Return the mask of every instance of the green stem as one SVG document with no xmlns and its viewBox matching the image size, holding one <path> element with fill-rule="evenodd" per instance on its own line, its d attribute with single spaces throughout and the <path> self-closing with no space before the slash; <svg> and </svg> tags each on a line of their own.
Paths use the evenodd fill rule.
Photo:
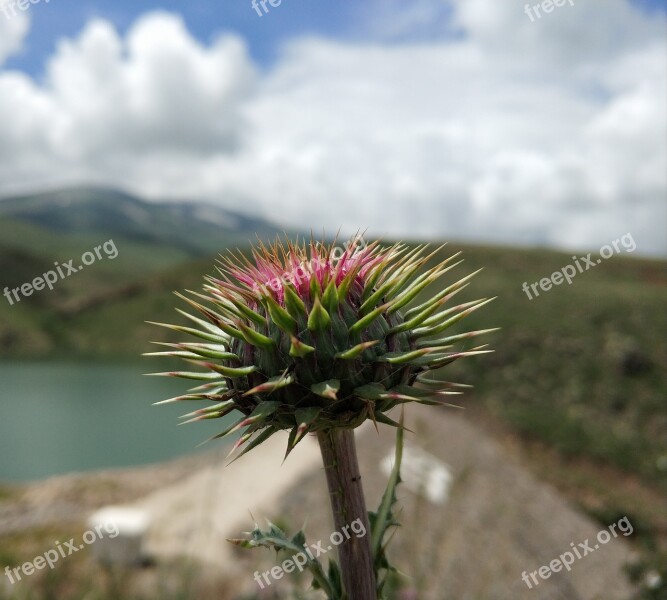
<svg viewBox="0 0 667 600">
<path fill-rule="evenodd" d="M 338 547 L 339 558 L 344 590 L 350 600 L 376 600 L 376 585 L 370 537 L 371 531 L 360 476 L 353 430 L 336 428 L 318 432 L 318 439 L 322 455 L 330 497 L 335 529 L 347 538 Z M 362 538 L 349 534 L 350 524 L 358 520 L 363 525 L 365 533 Z"/>
</svg>

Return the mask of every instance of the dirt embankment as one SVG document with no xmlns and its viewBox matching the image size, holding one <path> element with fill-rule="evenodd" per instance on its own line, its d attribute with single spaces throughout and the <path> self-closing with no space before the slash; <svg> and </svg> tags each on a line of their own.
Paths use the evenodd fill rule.
<svg viewBox="0 0 667 600">
<path fill-rule="evenodd" d="M 406 460 L 399 495 L 401 528 L 395 533 L 390 553 L 395 566 L 412 577 L 407 584 L 416 590 L 418 599 L 551 600 L 627 600 L 633 592 L 624 573 L 624 565 L 635 557 L 626 537 L 617 529 L 606 543 L 597 543 L 602 527 L 574 509 L 551 487 L 539 481 L 505 452 L 498 444 L 455 411 L 439 411 L 420 407 L 409 410 L 406 424 L 416 433 L 406 435 Z M 253 527 L 253 517 L 263 526 L 265 517 L 288 524 L 295 532 L 305 521 L 309 543 L 329 540 L 332 532 L 327 491 L 315 439 L 308 439 L 282 464 L 285 439 L 276 435 L 270 442 L 226 468 L 222 449 L 161 465 L 149 467 L 64 476 L 30 484 L 0 503 L 0 536 L 56 522 L 82 522 L 91 511 L 107 504 L 128 504 L 146 511 L 153 521 L 145 545 L 159 563 L 182 559 L 185 554 L 211 567 L 210 571 L 232 579 L 238 592 L 258 592 L 252 573 L 267 570 L 277 563 L 274 554 L 264 550 L 246 551 L 229 545 L 224 538 L 236 537 Z M 358 429 L 358 449 L 369 508 L 377 507 L 388 476 L 381 466 L 393 453 L 394 431 L 382 426 L 379 435 L 371 425 Z M 548 578 L 521 579 L 577 547 L 584 554 L 585 543 L 592 549 L 574 561 L 569 570 L 549 571 Z"/>
</svg>

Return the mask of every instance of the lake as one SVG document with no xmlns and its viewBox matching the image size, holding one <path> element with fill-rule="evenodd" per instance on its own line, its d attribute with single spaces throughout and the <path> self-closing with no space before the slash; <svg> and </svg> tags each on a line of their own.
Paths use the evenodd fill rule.
<svg viewBox="0 0 667 600">
<path fill-rule="evenodd" d="M 154 402 L 183 393 L 190 382 L 168 378 L 143 376 L 142 373 L 162 368 L 147 361 L 146 365 L 113 365 L 90 363 L 0 362 L 0 481 L 25 481 L 68 472 L 159 462 L 188 453 L 213 448 L 222 442 L 216 440 L 197 450 L 198 444 L 221 430 L 231 417 L 177 427 L 178 416 L 204 406 L 201 402 L 180 402 L 175 405 L 151 406 Z"/>
</svg>

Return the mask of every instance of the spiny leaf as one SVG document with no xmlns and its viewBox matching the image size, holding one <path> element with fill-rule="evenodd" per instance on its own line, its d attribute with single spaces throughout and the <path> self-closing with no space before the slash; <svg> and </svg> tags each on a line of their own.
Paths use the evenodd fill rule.
<svg viewBox="0 0 667 600">
<path fill-rule="evenodd" d="M 291 286 L 284 286 L 284 292 L 285 306 L 292 317 L 297 320 L 301 317 L 307 315 L 307 310 L 305 305 L 301 299 L 293 289 Z"/>
<path fill-rule="evenodd" d="M 231 425 L 221 432 L 209 438 L 206 442 L 221 438 L 231 434 L 239 430 L 250 425 L 256 425 L 277 410 L 280 404 L 279 402 L 271 401 L 267 401 L 258 405 L 252 413 L 247 417 L 243 417 Z"/>
<path fill-rule="evenodd" d="M 425 323 L 427 319 L 443 305 L 460 292 L 467 286 L 463 286 L 434 303 L 420 312 L 412 318 L 403 322 L 402 324 L 394 326 L 390 331 L 390 333 L 397 333 L 411 330 Z"/>
<path fill-rule="evenodd" d="M 250 344 L 254 346 L 268 347 L 274 345 L 274 341 L 270 338 L 262 334 L 242 323 L 238 321 L 237 325 L 244 339 Z"/>
<path fill-rule="evenodd" d="M 313 302 L 321 297 L 322 292 L 320 283 L 316 273 L 312 273 L 310 280 L 310 297 Z"/>
<path fill-rule="evenodd" d="M 295 335 L 297 330 L 297 323 L 295 319 L 270 296 L 267 296 L 265 300 L 272 320 L 280 329 L 291 335 Z"/>
<path fill-rule="evenodd" d="M 314 331 L 322 331 L 328 327 L 330 322 L 330 317 L 328 313 L 322 305 L 318 297 L 316 295 L 314 302 L 313 307 L 309 315 L 307 325 L 309 330 Z"/>
<path fill-rule="evenodd" d="M 160 405 L 178 402 L 183 401 L 191 401 L 195 400 L 199 401 L 204 400 L 210 400 L 214 398 L 219 399 L 226 397 L 228 398 L 234 396 L 238 392 L 234 391 L 231 392 L 227 391 L 221 396 L 216 396 L 208 393 L 188 394 L 175 397 L 153 403 L 153 405 Z M 224 389 L 227 390 L 226 386 Z"/>
<path fill-rule="evenodd" d="M 204 332 L 193 328 L 156 322 L 150 321 L 146 321 L 147 323 L 167 328 L 168 329 L 195 336 L 205 340 L 220 343 L 224 343 L 228 341 L 229 337 L 225 335 L 220 331 L 216 334 L 208 332 Z"/>
<path fill-rule="evenodd" d="M 325 309 L 330 313 L 335 312 L 338 307 L 339 301 L 335 280 L 334 282 L 333 278 L 327 285 L 322 297 L 322 304 Z"/>
<path fill-rule="evenodd" d="M 496 297 L 479 301 L 479 303 L 446 320 L 446 321 L 438 325 L 431 327 L 424 327 L 416 329 L 412 332 L 412 336 L 415 338 L 423 337 L 429 335 L 440 333 L 466 316 L 477 310 L 495 299 Z"/>
<path fill-rule="evenodd" d="M 206 321 L 178 308 L 176 308 L 176 311 L 183 316 L 195 323 L 202 328 L 214 334 L 219 332 L 218 322 L 222 320 L 220 315 L 213 316 L 213 313 L 198 303 L 197 303 L 175 291 L 175 295 L 184 300 L 195 308 L 211 315 L 210 321 Z"/>
<path fill-rule="evenodd" d="M 254 394 L 258 394 L 269 393 L 293 383 L 296 380 L 292 374 L 287 376 L 280 376 L 274 377 L 262 383 L 243 393 L 243 396 L 248 396 Z"/>
<path fill-rule="evenodd" d="M 291 343 L 289 352 L 289 356 L 301 358 L 316 350 L 314 347 L 306 344 L 293 336 L 291 338 Z"/>
<path fill-rule="evenodd" d="M 174 377 L 197 380 L 209 380 L 220 379 L 220 375 L 218 373 L 174 371 L 170 372 L 152 373 L 145 374 L 148 376 L 165 376 Z"/>
<path fill-rule="evenodd" d="M 403 364 L 408 363 L 418 358 L 428 354 L 435 350 L 431 348 L 425 348 L 421 349 L 405 352 L 392 352 L 385 354 L 377 359 L 382 362 L 387 362 L 391 364 Z"/>
<path fill-rule="evenodd" d="M 397 422 L 389 417 L 385 413 L 378 412 L 376 416 L 377 421 L 391 426 L 397 428 L 404 429 L 408 431 L 412 431 L 411 430 L 403 426 L 402 423 Z"/>
<path fill-rule="evenodd" d="M 467 339 L 488 333 L 494 332 L 500 330 L 500 328 L 493 328 L 489 329 L 479 330 L 450 336 L 443 338 L 432 340 L 421 340 L 416 343 L 417 347 L 422 347 L 426 345 L 437 346 L 443 347 L 448 344 Z"/>
<path fill-rule="evenodd" d="M 160 342 L 152 342 L 156 344 L 184 350 L 200 356 L 222 360 L 227 360 L 240 361 L 239 357 L 235 354 L 228 351 L 226 345 L 220 344 L 181 343 L 176 344 Z"/>
<path fill-rule="evenodd" d="M 377 318 L 388 309 L 388 305 L 385 304 L 378 307 L 366 315 L 350 326 L 349 331 L 351 335 L 358 333 L 364 329 Z"/>
<path fill-rule="evenodd" d="M 340 388 L 340 381 L 335 379 L 325 381 L 321 382 L 311 385 L 310 389 L 312 392 L 321 397 L 333 400 L 337 400 L 337 393 Z"/>
<path fill-rule="evenodd" d="M 235 402 L 233 405 L 226 409 L 222 409 L 218 411 L 208 412 L 179 423 L 179 426 L 201 421 L 205 420 L 216 419 L 224 417 L 236 408 Z"/>
<path fill-rule="evenodd" d="M 416 377 L 416 382 L 420 384 L 435 388 L 443 389 L 456 388 L 473 388 L 472 385 L 441 380 L 428 378 L 423 374 L 421 374 Z"/>
<path fill-rule="evenodd" d="M 260 445 L 272 435 L 278 431 L 278 429 L 271 426 L 268 426 L 260 431 L 260 432 L 229 464 L 234 462 L 256 447 Z M 241 445 L 237 443 L 227 457 L 228 459 L 232 454 Z M 256 432 L 252 432 L 251 435 L 255 433 Z"/>
<path fill-rule="evenodd" d="M 379 340 L 372 340 L 374 341 L 363 342 L 353 347 L 346 351 L 337 353 L 334 358 L 345 360 L 350 360 L 355 359 L 366 350 L 371 347 L 379 343 Z"/>
<path fill-rule="evenodd" d="M 285 458 L 286 458 L 301 440 L 308 431 L 313 422 L 318 418 L 323 409 L 319 407 L 308 407 L 310 408 L 298 409 L 295 412 L 295 417 L 297 426 L 291 430 L 288 442 L 287 453 L 286 451 Z"/>
<path fill-rule="evenodd" d="M 393 522 L 392 507 L 396 500 L 396 488 L 400 480 L 400 469 L 402 460 L 403 448 L 403 414 L 401 414 L 401 418 L 399 423 L 389 420 L 398 428 L 397 433 L 395 450 L 394 463 L 380 506 L 375 516 L 371 534 L 371 546 L 373 555 L 377 560 L 380 556 L 383 539 L 389 526 Z"/>
<path fill-rule="evenodd" d="M 411 283 L 409 288 L 391 300 L 388 312 L 390 314 L 395 312 L 413 300 L 422 290 L 451 269 L 459 265 L 462 261 L 456 263 L 445 269 L 440 269 L 449 259 L 448 259 L 421 276 Z"/>
<path fill-rule="evenodd" d="M 386 391 L 385 387 L 378 383 L 371 383 L 355 388 L 354 393 L 355 396 L 371 400 L 375 400 L 380 398 L 380 395 Z"/>
<path fill-rule="evenodd" d="M 420 359 L 414 360 L 412 364 L 419 366 L 423 366 L 428 369 L 437 369 L 463 357 L 472 356 L 494 352 L 494 350 L 478 350 L 474 349 L 469 351 L 453 353 L 447 353 L 443 356 L 433 355 Z"/>
<path fill-rule="evenodd" d="M 475 300 L 460 304 L 441 311 L 423 321 L 423 327 L 430 327 L 443 322 L 445 318 L 454 313 L 457 313 L 474 306 L 486 299 L 481 300 Z"/>
<path fill-rule="evenodd" d="M 238 546 L 245 548 L 265 547 L 273 549 L 277 551 L 286 551 L 294 555 L 299 553 L 307 557 L 306 566 L 314 578 L 317 585 L 331 600 L 340 600 L 341 597 L 337 595 L 317 558 L 313 558 L 305 552 L 306 546 L 291 539 L 279 528 L 273 524 L 269 522 L 269 530 L 265 532 L 257 528 L 251 532 L 251 539 L 228 539 L 227 541 Z"/>
<path fill-rule="evenodd" d="M 483 268 L 481 268 L 476 271 L 464 277 L 453 284 L 448 286 L 432 297 L 423 303 L 408 310 L 404 315 L 406 320 L 411 318 L 415 315 L 431 306 L 431 305 L 436 304 L 452 292 L 463 288 L 469 281 L 483 270 Z"/>
<path fill-rule="evenodd" d="M 316 420 L 323 409 L 320 407 L 307 407 L 309 408 L 297 409 L 295 412 L 295 418 L 298 425 L 307 425 L 309 426 Z"/>
<path fill-rule="evenodd" d="M 204 415 L 202 414 L 216 413 L 227 409 L 227 413 L 234 409 L 236 405 L 235 401 L 231 400 L 228 400 L 223 402 L 197 410 L 181 416 L 180 419 L 191 418 L 189 417 Z"/>
<path fill-rule="evenodd" d="M 243 367 L 230 367 L 209 362 L 203 361 L 191 361 L 218 373 L 226 377 L 233 378 L 246 376 L 258 370 L 258 367 L 254 365 Z"/>
</svg>

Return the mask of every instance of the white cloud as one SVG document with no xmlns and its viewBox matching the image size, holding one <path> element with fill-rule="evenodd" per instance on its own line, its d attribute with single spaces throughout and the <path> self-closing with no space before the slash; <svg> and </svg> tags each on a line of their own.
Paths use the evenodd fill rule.
<svg viewBox="0 0 667 600">
<path fill-rule="evenodd" d="M 242 142 L 245 128 L 239 108 L 254 86 L 255 73 L 242 41 L 233 35 L 218 39 L 209 47 L 203 47 L 188 33 L 180 19 L 170 14 L 154 13 L 137 22 L 123 40 L 106 21 L 92 21 L 77 39 L 61 41 L 55 54 L 48 63 L 46 83 L 42 87 L 22 74 L 6 73 L 0 76 L 0 113 L 12 116 L 0 123 L 0 153 L 4 154 L 0 177 L 7 182 L 92 179 L 109 181 L 118 185 L 137 183 L 140 176 L 168 181 L 166 171 L 172 162 L 189 162 L 210 154 L 227 154 L 237 149 Z"/>
<path fill-rule="evenodd" d="M 386 12 L 375 14 L 370 41 L 339 42 L 312 37 L 289 42 L 274 69 L 259 77 L 238 37 L 223 37 L 206 48 L 190 36 L 179 19 L 163 13 L 147 15 L 122 39 L 107 22 L 91 22 L 77 39 L 63 42 L 50 62 L 44 87 L 19 74 L 0 74 L 0 113 L 15 116 L 0 123 L 0 185 L 6 189 L 24 183 L 89 181 L 116 184 L 157 197 L 198 197 L 257 212 L 288 225 L 334 231 L 342 224 L 348 231 L 369 226 L 372 232 L 406 236 L 432 236 L 511 243 L 540 243 L 593 249 L 631 231 L 641 252 L 666 253 L 667 146 L 664 21 L 636 11 L 622 0 L 592 0 L 565 5 L 533 23 L 523 12 L 524 1 L 456 0 L 451 4 L 419 0 L 404 16 L 396 2 L 389 3 L 402 23 L 393 25 Z M 442 33 L 423 42 L 409 36 L 422 30 L 431 7 Z"/>
<path fill-rule="evenodd" d="M 28 32 L 30 27 L 29 19 L 26 14 L 22 13 L 12 14 L 4 5 L 6 0 L 0 0 L 0 68 L 8 57 L 20 50 L 24 39 Z"/>
</svg>

